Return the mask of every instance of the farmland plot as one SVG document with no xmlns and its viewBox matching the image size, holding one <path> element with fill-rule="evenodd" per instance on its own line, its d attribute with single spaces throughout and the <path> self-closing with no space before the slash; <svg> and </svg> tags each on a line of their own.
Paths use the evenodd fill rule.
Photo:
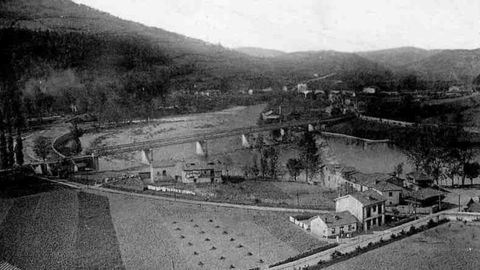
<svg viewBox="0 0 480 270">
<path fill-rule="evenodd" d="M 150 269 L 160 265 L 166 265 L 167 270 L 174 265 L 176 269 L 227 269 L 233 266 L 238 269 L 246 269 L 259 266 L 265 266 L 309 250 L 327 244 L 306 234 L 288 221 L 288 213 L 276 213 L 184 204 L 169 202 L 145 200 L 138 198 L 109 194 L 112 217 L 117 233 L 123 260 L 127 269 Z M 283 237 L 293 233 L 294 237 Z"/>
<path fill-rule="evenodd" d="M 388 245 L 378 249 L 373 250 L 351 259 L 331 266 L 327 268 L 332 270 L 355 269 L 417 269 L 421 270 L 426 269 L 480 269 L 480 227 L 477 225 L 466 225 L 462 223 L 451 223 L 453 222 L 429 230 Z"/>
</svg>

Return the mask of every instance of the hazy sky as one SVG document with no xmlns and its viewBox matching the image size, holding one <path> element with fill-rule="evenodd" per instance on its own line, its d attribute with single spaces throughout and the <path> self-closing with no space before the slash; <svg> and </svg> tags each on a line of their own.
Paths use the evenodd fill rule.
<svg viewBox="0 0 480 270">
<path fill-rule="evenodd" d="M 428 49 L 439 48 L 462 48 L 471 49 L 480 47 L 480 0 L 475 0 L 74 0 L 122 18 L 161 28 L 228 47 L 251 46 L 291 51 L 331 49 L 341 51 L 370 50 L 403 46 L 415 46 Z"/>
</svg>

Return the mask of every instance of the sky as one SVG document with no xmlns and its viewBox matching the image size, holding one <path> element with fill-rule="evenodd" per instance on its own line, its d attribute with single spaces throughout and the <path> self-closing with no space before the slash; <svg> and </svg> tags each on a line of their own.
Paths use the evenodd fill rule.
<svg viewBox="0 0 480 270">
<path fill-rule="evenodd" d="M 374 50 L 407 46 L 413 46 L 428 49 L 471 49 L 480 47 L 480 0 L 474 0 L 73 0 L 125 19 L 138 22 L 231 48 L 247 46 L 281 50 L 287 52 L 313 50 L 332 50 L 348 52 Z"/>
</svg>

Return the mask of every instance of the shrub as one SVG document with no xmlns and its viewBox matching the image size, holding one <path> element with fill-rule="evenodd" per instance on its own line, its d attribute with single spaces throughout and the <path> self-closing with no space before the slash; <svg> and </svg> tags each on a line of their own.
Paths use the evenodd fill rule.
<svg viewBox="0 0 480 270">
<path fill-rule="evenodd" d="M 252 256 L 253 254 L 250 252 L 247 253 L 248 256 Z"/>
<path fill-rule="evenodd" d="M 213 247 L 209 250 L 216 250 L 216 247 L 215 246 L 211 246 Z"/>
<path fill-rule="evenodd" d="M 435 224 L 436 226 L 436 222 L 432 219 L 430 219 L 427 224 L 428 227 L 430 228 L 434 226 Z"/>
<path fill-rule="evenodd" d="M 241 244 L 237 245 L 237 248 L 243 248 L 243 246 L 244 245 Z"/>
<path fill-rule="evenodd" d="M 227 231 L 223 231 L 223 234 L 226 235 L 229 233 Z"/>
<path fill-rule="evenodd" d="M 190 246 L 194 245 L 190 242 L 188 242 L 188 245 Z"/>
<path fill-rule="evenodd" d="M 207 242 L 211 240 L 208 238 L 206 238 L 205 241 L 207 241 Z"/>
<path fill-rule="evenodd" d="M 230 238 L 231 243 L 232 242 L 236 240 L 234 238 Z"/>
<path fill-rule="evenodd" d="M 200 261 L 198 264 L 199 266 L 203 266 L 204 265 L 203 262 Z"/>
<path fill-rule="evenodd" d="M 199 253 L 195 251 L 194 252 L 193 254 L 195 255 L 198 255 Z"/>
<path fill-rule="evenodd" d="M 224 260 L 227 259 L 223 256 L 222 256 L 218 259 L 220 260 Z"/>
<path fill-rule="evenodd" d="M 341 251 L 336 250 L 331 254 L 331 258 L 334 259 L 338 258 L 344 255 L 342 254 L 344 253 L 339 252 Z"/>
</svg>

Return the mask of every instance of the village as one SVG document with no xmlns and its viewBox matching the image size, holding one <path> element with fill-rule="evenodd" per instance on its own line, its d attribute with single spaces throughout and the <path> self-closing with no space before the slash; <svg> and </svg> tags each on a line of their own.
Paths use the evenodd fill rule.
<svg viewBox="0 0 480 270">
<path fill-rule="evenodd" d="M 469 1 L 427 0 L 423 3 L 369 0 L 363 1 L 305 0 L 183 1 L 0 0 L 0 200 L 0 270 L 32 269 L 299 270 L 350 270 L 354 269 L 419 270 L 480 269 L 480 57 L 475 16 L 480 4 Z"/>
</svg>

